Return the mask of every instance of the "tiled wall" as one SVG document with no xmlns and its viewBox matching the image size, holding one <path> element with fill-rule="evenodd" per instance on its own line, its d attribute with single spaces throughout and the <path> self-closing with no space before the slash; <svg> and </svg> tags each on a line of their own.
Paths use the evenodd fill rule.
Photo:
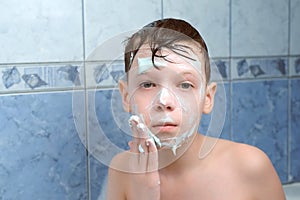
<svg viewBox="0 0 300 200">
<path fill-rule="evenodd" d="M 226 118 L 221 137 L 258 146 L 268 154 L 280 176 L 282 183 L 296 182 L 300 180 L 300 25 L 300 0 L 223 0 L 195 0 L 191 1 L 169 0 L 116 0 L 112 1 L 94 0 L 33 0 L 23 1 L 12 0 L 0 2 L 0 76 L 0 199 L 87 199 L 96 200 L 104 186 L 107 169 L 98 159 L 107 164 L 117 149 L 126 149 L 126 143 L 130 137 L 122 131 L 122 121 L 126 121 L 126 114 L 115 111 L 117 103 L 114 97 L 118 97 L 113 87 L 123 74 L 121 61 L 111 62 L 111 58 L 118 59 L 121 55 L 121 49 L 108 47 L 116 40 L 108 40 L 122 33 L 134 30 L 156 19 L 163 17 L 176 17 L 186 19 L 197 27 L 207 42 L 212 59 L 218 67 L 223 78 L 224 88 L 226 92 Z M 99 45 L 103 48 L 97 50 L 103 57 L 96 62 L 91 55 Z M 209 124 L 210 116 L 205 116 L 200 130 L 205 132 Z M 87 154 L 85 148 L 88 144 L 93 156 Z M 99 144 L 98 149 L 93 148 Z"/>
</svg>

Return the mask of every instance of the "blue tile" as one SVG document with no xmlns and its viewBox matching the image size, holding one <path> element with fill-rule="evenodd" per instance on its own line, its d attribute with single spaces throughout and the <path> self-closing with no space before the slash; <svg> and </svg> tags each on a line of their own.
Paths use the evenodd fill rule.
<svg viewBox="0 0 300 200">
<path fill-rule="evenodd" d="M 118 90 L 100 90 L 95 92 L 95 110 L 98 120 L 99 125 L 100 125 L 103 132 L 110 140 L 115 145 L 122 149 L 128 149 L 128 142 L 131 138 L 130 136 L 131 132 L 128 126 L 126 130 L 121 128 L 119 122 L 123 125 L 129 125 L 128 124 L 129 114 L 124 111 L 122 105 L 121 99 L 119 95 L 118 103 L 114 103 L 114 97 L 113 99 L 114 94 L 119 94 Z"/>
<path fill-rule="evenodd" d="M 300 92 L 299 94 L 300 88 L 300 79 L 293 79 L 295 80 L 291 80 L 291 149 L 290 156 L 291 172 L 291 176 L 292 180 L 290 181 L 300 181 L 300 129 Z"/>
<path fill-rule="evenodd" d="M 105 190 L 105 181 L 107 174 L 107 167 L 114 156 L 121 151 L 128 150 L 128 143 L 131 139 L 129 131 L 130 131 L 128 124 L 129 114 L 124 111 L 122 105 L 118 90 L 89 90 L 89 124 L 90 122 L 89 131 L 90 144 L 89 149 L 99 149 L 96 151 L 91 151 L 90 164 L 90 172 L 91 182 L 90 181 L 91 190 L 90 188 L 91 200 L 97 200 L 99 196 L 101 196 Z M 100 140 L 95 142 L 98 138 L 102 138 Z M 94 112 L 96 116 L 92 116 Z M 113 101 L 118 99 L 118 102 Z M 95 102 L 92 102 L 94 98 Z M 126 126 L 126 128 L 122 127 Z M 119 148 L 119 152 L 117 148 Z"/>
<path fill-rule="evenodd" d="M 232 129 L 233 139 L 236 141 L 245 143 L 256 146 L 265 151 L 273 163 L 280 177 L 282 182 L 287 181 L 287 150 L 288 120 L 287 99 L 288 97 L 287 80 L 276 80 L 271 81 L 266 81 L 233 83 L 232 96 L 232 104 L 233 108 L 232 117 Z"/>
<path fill-rule="evenodd" d="M 72 93 L 63 93 L 31 94 L 23 95 L 0 96 L 1 111 L 0 114 L 0 182 L 0 196 L 4 199 L 20 199 L 24 200 L 39 199 L 85 199 L 87 195 L 86 184 L 86 164 L 85 149 L 78 137 L 73 119 L 72 110 Z"/>
<path fill-rule="evenodd" d="M 90 188 L 91 200 L 105 200 L 105 198 L 107 183 L 108 167 L 100 162 L 98 160 L 91 156 L 90 159 Z"/>
</svg>

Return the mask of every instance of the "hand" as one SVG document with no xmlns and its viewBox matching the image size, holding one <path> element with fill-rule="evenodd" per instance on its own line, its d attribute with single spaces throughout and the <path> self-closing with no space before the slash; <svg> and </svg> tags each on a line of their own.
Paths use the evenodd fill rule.
<svg viewBox="0 0 300 200">
<path fill-rule="evenodd" d="M 133 132 L 133 140 L 129 142 L 130 151 L 133 156 L 130 156 L 131 160 L 129 161 L 132 174 L 131 178 L 132 187 L 132 191 L 129 192 L 134 196 L 130 199 L 134 199 L 141 200 L 139 199 L 147 200 L 145 199 L 158 200 L 160 197 L 160 180 L 158 170 L 158 155 L 156 146 L 154 141 L 149 134 L 150 130 L 145 126 L 137 116 L 130 117 L 130 125 Z"/>
</svg>

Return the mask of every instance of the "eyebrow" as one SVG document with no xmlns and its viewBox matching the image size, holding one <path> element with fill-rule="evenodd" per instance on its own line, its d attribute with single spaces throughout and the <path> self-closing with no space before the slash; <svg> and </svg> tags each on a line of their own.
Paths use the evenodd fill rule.
<svg viewBox="0 0 300 200">
<path fill-rule="evenodd" d="M 186 75 L 185 76 L 189 75 L 187 76 L 193 76 L 191 77 L 197 80 L 200 79 L 191 72 L 181 72 L 183 73 L 178 73 L 178 75 L 182 76 Z"/>
<path fill-rule="evenodd" d="M 137 77 L 144 75 L 151 74 L 151 72 L 148 72 L 151 70 L 147 70 L 145 71 L 144 71 L 140 73 L 138 72 L 136 76 Z M 156 70 L 160 70 L 161 67 L 160 66 L 156 67 L 153 66 L 153 68 L 158 69 Z"/>
<path fill-rule="evenodd" d="M 135 78 L 139 78 L 145 76 L 152 76 L 148 74 L 152 74 L 148 72 L 150 71 L 143 71 L 145 72 L 135 74 L 134 77 Z"/>
</svg>

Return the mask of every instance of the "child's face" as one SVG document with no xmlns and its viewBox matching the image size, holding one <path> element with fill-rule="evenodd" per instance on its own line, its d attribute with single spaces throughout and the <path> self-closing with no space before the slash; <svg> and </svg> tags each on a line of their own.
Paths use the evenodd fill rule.
<svg viewBox="0 0 300 200">
<path fill-rule="evenodd" d="M 164 49 L 161 53 L 165 59 L 155 57 L 155 62 L 159 69 L 153 67 L 151 59 L 151 52 L 149 48 L 142 48 L 136 55 L 128 75 L 128 81 L 122 94 L 125 108 L 134 114 L 140 116 L 151 132 L 157 136 L 161 141 L 163 145 L 167 146 L 178 145 L 188 137 L 192 135 L 197 131 L 203 109 L 206 92 L 206 83 L 203 62 L 200 58 L 191 52 L 185 53 L 186 56 L 194 58 L 196 62 L 174 53 L 170 50 Z"/>
</svg>

